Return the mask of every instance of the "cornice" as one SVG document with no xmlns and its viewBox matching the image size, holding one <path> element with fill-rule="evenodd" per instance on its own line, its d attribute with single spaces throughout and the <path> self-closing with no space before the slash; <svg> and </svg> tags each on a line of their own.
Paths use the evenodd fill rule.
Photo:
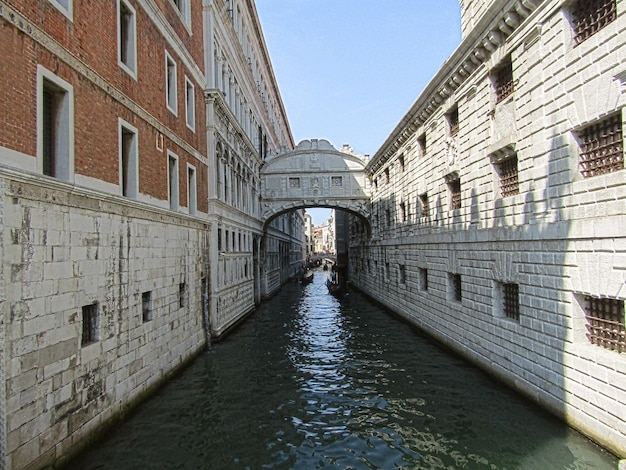
<svg viewBox="0 0 626 470">
<path fill-rule="evenodd" d="M 371 174 L 379 170 L 408 140 L 414 133 L 428 121 L 431 117 L 478 68 L 485 64 L 496 50 L 505 44 L 507 40 L 528 17 L 537 9 L 544 0 L 499 0 L 483 17 L 440 69 L 370 161 L 365 169 Z"/>
</svg>

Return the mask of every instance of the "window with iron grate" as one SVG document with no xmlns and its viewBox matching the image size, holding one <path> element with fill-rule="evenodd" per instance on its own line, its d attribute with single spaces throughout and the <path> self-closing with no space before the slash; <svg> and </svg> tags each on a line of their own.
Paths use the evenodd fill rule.
<svg viewBox="0 0 626 470">
<path fill-rule="evenodd" d="M 448 121 L 449 137 L 453 137 L 457 135 L 459 131 L 459 118 L 458 107 L 455 105 L 446 115 L 447 123 Z"/>
<path fill-rule="evenodd" d="M 583 177 L 587 178 L 613 172 L 624 169 L 624 157 L 622 131 L 622 118 L 621 113 L 607 118 L 583 129 L 577 133 L 580 148 L 579 159 L 579 166 Z"/>
<path fill-rule="evenodd" d="M 586 296 L 584 298 L 584 306 L 587 332 L 586 335 L 591 344 L 620 353 L 626 351 L 626 328 L 625 321 L 624 300 Z"/>
<path fill-rule="evenodd" d="M 99 317 L 99 308 L 98 303 L 82 306 L 82 326 L 81 347 L 98 341 Z"/>
<path fill-rule="evenodd" d="M 505 317 L 518 321 L 519 321 L 520 317 L 519 302 L 519 288 L 518 284 L 508 283 L 504 283 L 502 286 L 502 312 Z"/>
<path fill-rule="evenodd" d="M 461 276 L 460 274 L 448 273 L 449 293 L 450 299 L 458 302 L 462 302 L 462 291 Z"/>
<path fill-rule="evenodd" d="M 572 27 L 574 32 L 574 40 L 575 46 L 577 46 L 612 22 L 616 20 L 617 16 L 617 4 L 616 0 L 578 0 L 572 6 L 570 10 Z"/>
<path fill-rule="evenodd" d="M 450 197 L 450 210 L 456 210 L 461 208 L 461 187 L 460 178 L 458 178 L 448 182 L 448 185 Z"/>
<path fill-rule="evenodd" d="M 513 79 L 513 69 L 511 59 L 509 57 L 492 72 L 492 79 L 496 97 L 496 104 L 497 104 L 503 101 L 508 97 L 513 94 L 515 87 L 515 82 Z"/>
<path fill-rule="evenodd" d="M 428 217 L 429 215 L 429 204 L 428 197 L 427 193 L 422 193 L 424 194 L 419 195 L 419 199 L 421 210 L 421 217 Z"/>
<path fill-rule="evenodd" d="M 516 155 L 501 161 L 496 164 L 496 168 L 500 181 L 500 191 L 502 197 L 506 197 L 519 194 L 518 164 L 518 160 Z"/>
</svg>

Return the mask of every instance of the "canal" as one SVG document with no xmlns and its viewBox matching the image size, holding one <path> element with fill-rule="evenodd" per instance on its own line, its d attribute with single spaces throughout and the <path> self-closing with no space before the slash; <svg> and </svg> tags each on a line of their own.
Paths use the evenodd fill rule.
<svg viewBox="0 0 626 470">
<path fill-rule="evenodd" d="M 100 441 L 69 465 L 69 469 L 313 469 L 317 468 L 362 469 L 617 469 L 617 459 L 533 404 L 380 309 L 354 290 L 338 300 L 328 294 L 324 282 L 326 273 L 320 270 L 311 285 L 288 284 L 234 332 L 213 346 Z"/>
</svg>

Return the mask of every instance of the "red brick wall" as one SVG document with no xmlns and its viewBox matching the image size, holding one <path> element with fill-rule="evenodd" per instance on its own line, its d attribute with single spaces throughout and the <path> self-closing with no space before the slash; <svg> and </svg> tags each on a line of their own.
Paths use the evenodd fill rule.
<svg viewBox="0 0 626 470">
<path fill-rule="evenodd" d="M 41 64 L 71 84 L 74 88 L 75 138 L 75 173 L 96 178 L 115 184 L 119 183 L 118 117 L 138 128 L 139 140 L 140 192 L 164 201 L 168 196 L 166 148 L 170 148 L 179 156 L 180 172 L 180 204 L 186 205 L 187 161 L 197 168 L 198 210 L 207 211 L 207 174 L 202 163 L 164 138 L 164 151 L 158 151 L 156 147 L 157 128 L 117 100 L 111 94 L 80 74 L 22 32 L 0 20 L 5 27 L 0 28 L 0 38 L 4 54 L 0 80 L 7 98 L 0 102 L 0 116 L 6 124 L 0 130 L 0 145 L 31 155 L 36 155 L 36 78 L 37 64 Z M 192 75 L 137 2 L 130 0 L 137 14 L 137 81 L 120 67 L 117 60 L 117 1 L 98 2 L 97 6 L 81 0 L 74 0 L 73 21 L 69 20 L 48 1 L 32 0 L 11 0 L 12 7 L 28 16 L 32 23 L 46 32 L 106 81 L 202 155 L 206 155 L 205 117 L 202 84 L 194 81 Z M 188 32 L 170 0 L 159 0 L 158 5 L 195 61 L 198 70 L 203 71 L 202 20 L 201 2 L 194 1 L 192 8 L 192 35 Z M 177 62 L 178 117 L 167 111 L 165 93 L 165 50 Z M 185 114 L 185 75 L 195 83 L 196 133 L 187 128 Z"/>
</svg>

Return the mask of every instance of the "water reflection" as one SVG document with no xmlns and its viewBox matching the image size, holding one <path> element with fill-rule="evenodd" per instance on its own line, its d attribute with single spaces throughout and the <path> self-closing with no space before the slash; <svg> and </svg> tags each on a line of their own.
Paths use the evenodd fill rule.
<svg viewBox="0 0 626 470">
<path fill-rule="evenodd" d="M 70 468 L 93 469 L 175 468 L 180 469 L 311 469 L 315 468 L 360 469 L 412 468 L 425 469 L 588 469 L 615 469 L 616 459 L 519 396 L 500 386 L 480 371 L 438 347 L 353 292 L 339 300 L 327 294 L 322 271 L 317 272 L 314 283 L 306 286 L 290 284 L 224 341 L 217 344 L 115 430 L 111 436 L 75 462 Z"/>
</svg>

